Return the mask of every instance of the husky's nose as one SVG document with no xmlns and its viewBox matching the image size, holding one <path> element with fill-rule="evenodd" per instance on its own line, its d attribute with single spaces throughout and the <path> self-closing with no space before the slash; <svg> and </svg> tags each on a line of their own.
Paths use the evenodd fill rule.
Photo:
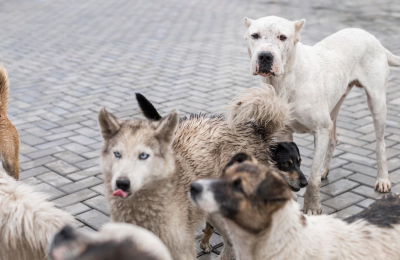
<svg viewBox="0 0 400 260">
<path fill-rule="evenodd" d="M 272 53 L 268 51 L 261 51 L 258 55 L 258 59 L 260 64 L 264 65 L 271 64 L 273 63 L 274 57 Z"/>
<path fill-rule="evenodd" d="M 191 196 L 194 197 L 202 192 L 203 188 L 202 185 L 196 182 L 192 182 L 194 183 L 191 183 L 190 190 Z"/>
<path fill-rule="evenodd" d="M 130 180 L 126 178 L 119 178 L 118 180 L 117 178 L 116 184 L 117 188 L 122 190 L 123 191 L 127 191 L 125 192 L 129 191 L 130 187 Z"/>
</svg>

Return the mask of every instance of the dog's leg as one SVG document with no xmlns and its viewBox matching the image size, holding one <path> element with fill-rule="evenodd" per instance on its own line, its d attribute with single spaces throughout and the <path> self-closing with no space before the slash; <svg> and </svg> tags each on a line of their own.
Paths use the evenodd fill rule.
<svg viewBox="0 0 400 260">
<path fill-rule="evenodd" d="M 212 247 L 209 242 L 209 241 L 211 237 L 214 232 L 214 227 L 208 222 L 206 222 L 206 226 L 204 230 L 203 229 L 203 234 L 200 239 L 199 244 L 200 247 L 204 252 L 209 253 L 211 252 L 212 248 Z"/>
<path fill-rule="evenodd" d="M 377 179 L 375 185 L 375 190 L 378 190 L 380 192 L 389 192 L 391 188 L 391 183 L 389 177 L 387 165 L 386 148 L 384 138 L 386 115 L 387 111 L 386 106 L 386 95 L 385 91 L 386 87 L 385 85 L 384 89 L 373 89 L 365 87 L 367 94 L 368 102 L 368 106 L 372 114 L 374 126 L 376 137 L 376 150 L 377 158 L 378 172 Z"/>
<path fill-rule="evenodd" d="M 2 156 L 2 162 L 4 169 L 7 173 L 7 174 L 11 176 L 17 180 L 19 179 L 19 155 L 14 153 L 7 153 Z"/>
<path fill-rule="evenodd" d="M 348 92 L 350 91 L 351 87 L 349 87 L 345 94 L 343 96 L 339 101 L 334 108 L 331 113 L 331 117 L 333 121 L 333 126 L 332 130 L 330 134 L 330 139 L 324 162 L 324 169 L 321 176 L 321 179 L 326 179 L 329 173 L 330 164 L 337 141 L 336 122 L 339 111 L 342 104 Z"/>
<path fill-rule="evenodd" d="M 315 149 L 313 163 L 311 170 L 311 175 L 309 179 L 305 194 L 304 195 L 304 205 L 303 212 L 308 215 L 318 215 L 322 213 L 322 209 L 321 205 L 319 192 L 321 184 L 321 176 L 323 169 L 327 149 L 329 144 L 330 136 L 333 126 L 333 124 L 329 117 L 325 122 L 326 127 L 316 130 L 314 136 L 314 145 Z"/>
<path fill-rule="evenodd" d="M 221 260 L 230 260 L 234 259 L 234 251 L 231 243 L 228 236 L 228 232 L 223 219 L 217 215 L 213 214 L 212 214 L 208 216 L 207 220 L 218 230 L 221 235 L 221 236 L 224 246 L 219 257 L 216 259 Z"/>
</svg>

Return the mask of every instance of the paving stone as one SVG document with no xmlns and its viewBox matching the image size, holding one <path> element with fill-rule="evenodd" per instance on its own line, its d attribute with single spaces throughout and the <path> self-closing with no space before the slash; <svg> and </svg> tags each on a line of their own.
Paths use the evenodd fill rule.
<svg viewBox="0 0 400 260">
<path fill-rule="evenodd" d="M 86 189 L 85 189 L 72 194 L 67 195 L 54 201 L 55 204 L 59 207 L 64 207 L 83 201 L 93 197 L 97 195 L 96 193 L 90 190 Z"/>
<path fill-rule="evenodd" d="M 81 203 L 78 203 L 71 205 L 64 208 L 62 209 L 64 210 L 72 215 L 75 215 L 80 214 L 87 211 L 91 210 L 91 208 Z"/>
<path fill-rule="evenodd" d="M 362 185 L 352 190 L 352 192 L 353 192 L 360 195 L 374 199 L 378 199 L 383 198 L 381 197 L 385 195 L 384 193 L 380 193 L 374 190 L 373 188 Z"/>
<path fill-rule="evenodd" d="M 364 208 L 354 205 L 351 206 L 345 209 L 341 210 L 336 213 L 336 217 L 342 219 L 344 219 L 352 216 L 364 210 Z"/>
<path fill-rule="evenodd" d="M 343 167 L 349 170 L 363 174 L 370 175 L 368 176 L 376 177 L 377 175 L 377 170 L 374 168 L 359 164 L 355 163 L 351 163 L 349 164 L 343 166 Z"/>
<path fill-rule="evenodd" d="M 47 172 L 47 173 L 37 176 L 37 178 L 47 183 L 57 187 L 60 186 L 67 184 L 72 182 L 72 181 L 56 173 L 52 172 Z"/>
<path fill-rule="evenodd" d="M 375 186 L 376 178 L 375 178 L 365 175 L 357 173 L 352 175 L 351 175 L 348 177 L 349 179 L 357 182 L 368 186 L 373 187 Z"/>
<path fill-rule="evenodd" d="M 350 171 L 342 168 L 338 168 L 329 172 L 327 178 L 321 181 L 321 185 L 324 186 L 328 185 L 328 184 L 336 182 L 336 181 L 344 178 L 352 174 L 353 172 Z"/>
<path fill-rule="evenodd" d="M 81 179 L 96 175 L 100 174 L 101 173 L 100 166 L 96 166 L 80 171 L 76 172 L 72 174 L 68 175 L 68 179 L 69 178 L 75 181 L 81 180 Z"/>
<path fill-rule="evenodd" d="M 356 204 L 359 206 L 364 208 L 368 208 L 371 204 L 375 202 L 375 200 L 369 198 L 367 199 L 366 199 Z"/>
<path fill-rule="evenodd" d="M 77 215 L 76 218 L 86 224 L 90 227 L 96 230 L 97 230 L 104 224 L 110 222 L 110 218 L 98 211 L 93 209 L 87 212 Z"/>
<path fill-rule="evenodd" d="M 66 194 L 61 191 L 46 183 L 41 183 L 39 184 L 34 186 L 34 189 L 40 192 L 42 192 L 47 194 L 50 196 L 46 199 L 50 201 L 61 197 L 65 195 Z"/>
<path fill-rule="evenodd" d="M 96 186 L 92 187 L 91 186 L 91 190 L 92 190 L 100 194 L 101 195 L 105 195 L 105 186 L 103 183 Z"/>
<path fill-rule="evenodd" d="M 76 171 L 79 170 L 79 169 L 61 160 L 57 160 L 57 161 L 52 162 L 45 165 L 45 166 L 54 171 L 62 175 L 66 175 L 68 174 Z"/>
<path fill-rule="evenodd" d="M 333 197 L 352 189 L 360 185 L 360 184 L 347 179 L 342 179 L 338 181 L 330 184 L 321 188 L 321 191 Z"/>
<path fill-rule="evenodd" d="M 345 153 L 340 156 L 340 158 L 350 161 L 369 166 L 372 166 L 376 164 L 376 161 L 372 160 L 371 159 L 367 157 L 354 154 L 350 153 Z"/>
<path fill-rule="evenodd" d="M 88 178 L 62 186 L 63 187 L 59 187 L 59 189 L 67 193 L 72 193 L 83 189 L 92 187 L 99 184 L 100 183 L 103 181 L 95 177 L 88 177 Z"/>
<path fill-rule="evenodd" d="M 53 155 L 53 156 L 66 162 L 72 164 L 86 160 L 85 159 L 85 157 L 80 156 L 70 151 L 65 151 L 63 152 L 57 153 Z"/>
<path fill-rule="evenodd" d="M 50 170 L 44 167 L 40 166 L 40 167 L 30 169 L 25 171 L 21 171 L 20 174 L 20 178 L 18 179 L 22 180 L 35 176 L 42 174 L 49 171 Z"/>
<path fill-rule="evenodd" d="M 326 201 L 323 204 L 329 207 L 333 208 L 337 210 L 340 210 L 358 202 L 364 199 L 365 198 L 361 196 L 351 192 L 347 192 L 340 195 Z"/>
<path fill-rule="evenodd" d="M 84 201 L 85 204 L 103 213 L 103 214 L 110 215 L 110 212 L 108 208 L 108 204 L 104 196 L 97 196 L 88 200 Z"/>
</svg>

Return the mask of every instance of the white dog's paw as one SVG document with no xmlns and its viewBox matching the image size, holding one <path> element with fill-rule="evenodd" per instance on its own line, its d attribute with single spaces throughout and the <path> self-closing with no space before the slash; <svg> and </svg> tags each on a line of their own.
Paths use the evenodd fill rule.
<svg viewBox="0 0 400 260">
<path fill-rule="evenodd" d="M 311 215 L 321 215 L 322 213 L 322 208 L 319 196 L 307 196 L 307 190 L 304 196 L 304 203 L 303 210 L 304 214 Z"/>
<path fill-rule="evenodd" d="M 391 183 L 389 179 L 387 178 L 377 178 L 374 189 L 378 191 L 378 192 L 385 193 L 390 192 L 391 187 Z"/>
</svg>

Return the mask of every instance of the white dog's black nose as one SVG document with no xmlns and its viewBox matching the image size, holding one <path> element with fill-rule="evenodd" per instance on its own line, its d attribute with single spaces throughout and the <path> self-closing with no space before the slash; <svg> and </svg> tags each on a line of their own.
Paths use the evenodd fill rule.
<svg viewBox="0 0 400 260">
<path fill-rule="evenodd" d="M 116 184 L 117 188 L 122 190 L 123 191 L 129 191 L 130 187 L 130 180 L 126 178 L 119 178 L 118 180 L 117 178 Z"/>
<path fill-rule="evenodd" d="M 263 65 L 272 64 L 274 59 L 274 57 L 272 53 L 268 51 L 261 51 L 258 55 L 258 59 L 259 63 Z"/>
<path fill-rule="evenodd" d="M 193 197 L 201 193 L 203 189 L 202 185 L 196 182 L 192 182 L 194 183 L 191 183 L 190 190 L 191 196 Z"/>
</svg>

